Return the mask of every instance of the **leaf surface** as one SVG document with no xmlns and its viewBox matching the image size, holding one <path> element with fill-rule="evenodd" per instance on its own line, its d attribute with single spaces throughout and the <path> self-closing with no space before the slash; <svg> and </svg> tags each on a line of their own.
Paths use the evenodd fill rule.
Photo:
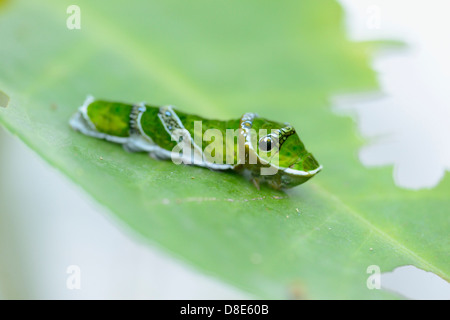
<svg viewBox="0 0 450 320">
<path fill-rule="evenodd" d="M 335 1 L 190 1 L 168 0 L 126 5 L 119 1 L 78 1 L 81 11 L 81 30 L 69 30 L 66 26 L 68 1 L 16 1 L 0 7 L 1 70 L 0 87 L 11 99 L 8 108 L 0 108 L 0 123 L 85 190 L 124 223 L 153 243 L 202 270 L 262 298 L 391 298 L 391 294 L 378 290 L 369 290 L 366 285 L 368 265 L 377 265 L 385 272 L 401 265 L 413 264 L 449 280 L 449 240 L 450 180 L 447 176 L 436 189 L 421 191 L 402 190 L 394 186 L 390 168 L 366 169 L 358 162 L 357 151 L 362 142 L 356 134 L 352 120 L 334 115 L 330 110 L 329 99 L 335 93 L 376 89 L 376 76 L 369 66 L 371 45 L 351 42 L 346 39 L 342 11 Z M 305 184 L 283 193 L 264 187 L 259 191 L 239 175 L 153 160 L 144 154 L 129 154 L 116 145 L 84 136 L 69 129 L 68 120 L 88 94 L 104 99 L 128 102 L 146 101 L 155 105 L 174 104 L 181 110 L 209 118 L 232 119 L 250 111 L 278 121 L 289 121 L 297 130 L 306 146 L 324 166 L 323 172 Z"/>
</svg>

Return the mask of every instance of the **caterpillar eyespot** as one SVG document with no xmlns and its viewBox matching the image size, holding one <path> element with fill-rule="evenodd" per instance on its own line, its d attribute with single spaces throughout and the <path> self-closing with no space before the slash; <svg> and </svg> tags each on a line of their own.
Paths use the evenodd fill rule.
<svg viewBox="0 0 450 320">
<path fill-rule="evenodd" d="M 270 135 L 263 137 L 259 140 L 259 146 L 260 150 L 267 152 L 272 150 L 275 147 L 276 143 L 276 142 L 272 140 L 275 139 Z"/>
<path fill-rule="evenodd" d="M 188 114 L 171 106 L 158 107 L 144 103 L 132 104 L 99 100 L 89 96 L 70 120 L 71 127 L 85 135 L 121 144 L 127 152 L 146 152 L 154 159 L 170 159 L 175 163 L 201 166 L 215 170 L 235 170 L 247 177 L 259 188 L 259 183 L 265 183 L 276 189 L 293 187 L 305 182 L 318 173 L 322 168 L 312 154 L 307 151 L 294 128 L 289 125 L 265 119 L 253 113 L 246 113 L 239 118 L 227 121 L 206 119 L 200 116 Z"/>
</svg>

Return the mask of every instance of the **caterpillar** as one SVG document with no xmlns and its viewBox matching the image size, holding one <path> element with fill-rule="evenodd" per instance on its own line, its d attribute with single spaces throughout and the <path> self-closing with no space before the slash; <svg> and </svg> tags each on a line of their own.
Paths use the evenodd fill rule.
<svg viewBox="0 0 450 320">
<path fill-rule="evenodd" d="M 215 170 L 234 170 L 245 176 L 259 189 L 261 183 L 265 183 L 275 189 L 290 188 L 305 182 L 318 173 L 322 168 L 312 154 L 307 151 L 294 128 L 288 123 L 281 123 L 264 119 L 253 113 L 246 113 L 237 119 L 224 121 L 207 119 L 197 115 L 188 114 L 169 105 L 160 107 L 143 103 L 131 104 L 100 100 L 96 100 L 90 95 L 70 120 L 70 126 L 85 135 L 121 144 L 127 152 L 146 152 L 155 159 L 170 159 L 177 164 L 181 163 L 200 166 Z"/>
</svg>

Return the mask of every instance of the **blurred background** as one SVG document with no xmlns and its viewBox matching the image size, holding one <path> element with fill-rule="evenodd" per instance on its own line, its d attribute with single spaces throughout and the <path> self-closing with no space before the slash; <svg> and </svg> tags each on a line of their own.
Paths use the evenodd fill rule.
<svg viewBox="0 0 450 320">
<path fill-rule="evenodd" d="M 157 248 L 147 246 L 134 232 L 118 225 L 80 189 L 43 161 L 17 139 L 0 128 L 0 298 L 75 299 L 112 299 L 119 298 L 152 299 L 244 299 L 252 296 L 195 270 L 189 266 L 167 255 Z M 373 67 L 377 73 L 382 92 L 353 95 L 345 93 L 334 96 L 333 111 L 355 117 L 359 133 L 371 142 L 360 150 L 359 157 L 364 166 L 393 166 L 393 178 L 398 187 L 418 190 L 437 186 L 450 166 L 450 92 L 447 87 L 450 82 L 450 44 L 447 40 L 450 23 L 446 16 L 450 9 L 450 3 L 444 0 L 420 1 L 341 0 L 345 15 L 346 27 L 350 38 L 359 41 L 387 39 L 402 41 L 405 45 L 392 50 L 378 52 L 373 58 Z M 382 286 L 410 298 L 450 298 L 449 284 L 431 274 L 406 268 L 382 278 Z M 78 266 L 81 273 L 80 290 L 70 288 L 67 282 Z"/>
</svg>

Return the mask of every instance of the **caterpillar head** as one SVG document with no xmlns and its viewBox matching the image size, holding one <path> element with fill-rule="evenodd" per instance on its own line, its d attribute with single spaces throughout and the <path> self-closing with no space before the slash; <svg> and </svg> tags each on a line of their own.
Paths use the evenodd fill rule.
<svg viewBox="0 0 450 320">
<path fill-rule="evenodd" d="M 284 124 L 257 117 L 255 114 L 247 114 L 243 116 L 241 123 L 242 132 L 249 152 L 248 161 L 250 164 L 253 159 L 252 176 L 260 175 L 257 178 L 261 181 L 267 182 L 276 188 L 286 187 L 287 188 L 296 186 L 308 180 L 320 171 L 322 167 L 310 152 L 307 151 L 296 130 L 290 125 L 286 123 Z"/>
</svg>

